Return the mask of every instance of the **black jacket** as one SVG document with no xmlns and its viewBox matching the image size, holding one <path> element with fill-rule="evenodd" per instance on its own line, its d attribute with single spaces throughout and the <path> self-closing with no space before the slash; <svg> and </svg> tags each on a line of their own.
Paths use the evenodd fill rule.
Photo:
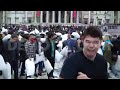
<svg viewBox="0 0 120 90">
<path fill-rule="evenodd" d="M 51 54 L 52 46 L 50 40 L 47 39 L 45 43 L 46 44 L 44 49 L 44 53 L 45 57 L 49 58 L 48 59 L 52 57 Z M 54 57 L 53 57 L 55 61 L 55 43 L 54 45 Z"/>
<path fill-rule="evenodd" d="M 3 42 L 1 37 L 0 40 L 0 54 L 3 55 Z"/>
<path fill-rule="evenodd" d="M 18 44 L 18 42 L 14 43 L 12 43 L 11 44 L 10 39 L 3 41 L 4 48 L 3 49 L 4 53 L 3 51 L 3 57 L 5 61 L 5 62 L 9 62 L 18 60 L 19 58 Z M 10 48 L 9 47 L 10 44 L 13 48 L 16 44 L 16 47 L 14 49 Z"/>
</svg>

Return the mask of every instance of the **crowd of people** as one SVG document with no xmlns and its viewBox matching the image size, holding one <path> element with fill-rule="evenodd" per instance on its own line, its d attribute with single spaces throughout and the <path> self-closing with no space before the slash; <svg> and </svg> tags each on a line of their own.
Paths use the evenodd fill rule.
<svg viewBox="0 0 120 90">
<path fill-rule="evenodd" d="M 13 73 L 14 75 L 14 79 L 18 79 L 22 76 L 26 76 L 26 79 L 33 77 L 26 71 L 27 65 L 26 65 L 28 58 L 30 62 L 31 61 L 33 60 L 35 66 L 34 71 L 34 75 L 35 77 L 42 76 L 42 73 L 44 73 L 46 68 L 47 72 L 48 79 L 53 79 L 56 77 L 54 74 L 56 69 L 58 69 L 56 65 L 60 65 L 59 69 L 60 69 L 58 73 L 57 72 L 57 78 L 62 79 L 104 79 L 111 78 L 115 77 L 120 78 L 120 73 L 119 75 L 120 67 L 119 69 L 120 64 L 119 63 L 120 59 L 119 54 L 120 56 L 120 36 L 113 35 L 107 34 L 103 36 L 101 31 L 98 27 L 94 26 L 84 27 L 86 26 L 65 26 L 57 25 L 43 26 L 37 25 L 39 26 L 32 25 L 28 26 L 24 25 L 3 25 L 5 26 L 1 26 L 0 33 L 0 54 L 3 58 L 5 64 L 10 64 L 10 68 L 9 70 L 12 76 Z M 48 60 L 52 68 L 49 70 L 47 70 L 51 67 L 47 67 L 50 65 L 45 63 Z M 2 67 L 0 67 L 1 73 L 4 74 L 4 71 Z M 21 65 L 20 76 L 19 73 L 19 69 Z"/>
</svg>

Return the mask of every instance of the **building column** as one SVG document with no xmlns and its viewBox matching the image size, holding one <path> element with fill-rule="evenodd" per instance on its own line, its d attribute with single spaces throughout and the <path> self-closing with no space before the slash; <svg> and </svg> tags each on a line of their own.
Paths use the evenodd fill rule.
<svg viewBox="0 0 120 90">
<path fill-rule="evenodd" d="M 7 11 L 3 11 L 3 20 L 2 21 L 4 25 L 5 23 L 5 19 L 6 17 L 5 12 Z"/>
<path fill-rule="evenodd" d="M 67 11 L 65 11 L 64 18 L 64 23 L 67 23 Z"/>
<path fill-rule="evenodd" d="M 58 11 L 58 23 L 61 23 L 61 11 Z"/>
<path fill-rule="evenodd" d="M 35 20 L 34 23 L 37 23 L 36 18 L 36 10 L 34 13 L 35 15 L 34 16 Z"/>
<path fill-rule="evenodd" d="M 84 11 L 81 11 L 81 22 L 84 23 Z"/>
<path fill-rule="evenodd" d="M 52 11 L 52 23 L 55 23 L 55 11 Z"/>
<path fill-rule="evenodd" d="M 77 11 L 77 18 L 76 23 L 79 23 L 79 11 Z"/>
<path fill-rule="evenodd" d="M 94 20 L 93 25 L 96 25 L 96 15 L 94 15 Z"/>
<path fill-rule="evenodd" d="M 14 20 L 15 18 L 15 25 L 16 23 L 16 11 L 14 11 L 15 15 L 14 18 L 15 16 Z"/>
<path fill-rule="evenodd" d="M 98 17 L 97 12 L 96 10 L 96 27 L 98 23 L 98 19 L 97 21 Z"/>
<path fill-rule="evenodd" d="M 46 23 L 49 23 L 49 11 L 46 11 Z"/>
<path fill-rule="evenodd" d="M 70 23 L 73 23 L 73 11 L 69 12 L 71 13 L 70 18 Z"/>
<path fill-rule="evenodd" d="M 25 23 L 28 23 L 27 16 L 27 11 L 25 11 Z"/>
<path fill-rule="evenodd" d="M 43 11 L 40 11 L 40 23 L 43 23 Z"/>
<path fill-rule="evenodd" d="M 120 11 L 118 11 L 118 24 L 120 24 L 120 17 L 119 14 L 120 16 Z"/>
<path fill-rule="evenodd" d="M 91 12 L 89 10 L 88 12 L 88 24 L 90 24 L 91 16 Z"/>
<path fill-rule="evenodd" d="M 32 11 L 32 23 L 34 23 L 34 11 Z"/>
<path fill-rule="evenodd" d="M 97 11 L 94 11 L 94 25 L 97 25 Z"/>
</svg>

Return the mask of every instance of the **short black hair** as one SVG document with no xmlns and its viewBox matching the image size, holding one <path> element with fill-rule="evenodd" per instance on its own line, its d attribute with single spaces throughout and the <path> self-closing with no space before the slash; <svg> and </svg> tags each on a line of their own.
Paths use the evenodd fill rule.
<svg viewBox="0 0 120 90">
<path fill-rule="evenodd" d="M 84 39 L 87 35 L 91 35 L 90 36 L 95 38 L 98 37 L 101 41 L 102 39 L 102 32 L 98 27 L 92 26 L 90 26 L 86 29 L 85 30 L 83 33 L 83 37 Z"/>
<path fill-rule="evenodd" d="M 30 34 L 30 36 L 37 36 L 34 34 Z"/>
<path fill-rule="evenodd" d="M 28 40 L 29 38 L 29 34 L 23 34 L 22 37 Z"/>
<path fill-rule="evenodd" d="M 48 38 L 54 37 L 52 36 L 55 35 L 53 32 L 48 32 L 47 34 Z"/>
<path fill-rule="evenodd" d="M 18 36 L 15 32 L 15 34 L 12 34 L 11 36 L 12 40 L 14 38 L 18 38 Z"/>
</svg>

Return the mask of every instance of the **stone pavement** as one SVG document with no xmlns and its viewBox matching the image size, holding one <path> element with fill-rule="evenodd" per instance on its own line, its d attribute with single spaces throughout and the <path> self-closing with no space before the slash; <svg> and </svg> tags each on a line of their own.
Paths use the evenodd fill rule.
<svg viewBox="0 0 120 90">
<path fill-rule="evenodd" d="M 56 62 L 55 65 L 53 76 L 54 74 L 56 80 L 57 79 L 58 79 L 62 66 L 63 62 L 62 64 L 62 60 L 61 62 Z M 42 76 L 34 77 L 36 76 L 31 77 L 34 79 L 48 79 L 47 73 L 45 69 L 43 70 L 46 72 L 42 73 Z M 18 78 L 20 79 L 26 79 L 26 77 L 24 76 L 20 77 Z M 3 77 L 4 76 L 0 75 L 0 79 L 3 79 Z M 21 66 L 18 71 L 19 71 L 19 75 L 20 74 Z M 14 79 L 14 76 L 12 74 L 12 79 Z"/>
<path fill-rule="evenodd" d="M 47 74 L 46 72 L 41 75 L 43 76 L 34 77 L 33 75 L 33 79 L 48 79 Z M 19 77 L 19 79 L 26 79 L 25 76 L 21 76 L 23 77 Z M 3 79 L 3 77 L 4 76 L 0 75 L 0 79 Z M 12 74 L 12 79 L 14 79 L 14 76 Z"/>
</svg>

